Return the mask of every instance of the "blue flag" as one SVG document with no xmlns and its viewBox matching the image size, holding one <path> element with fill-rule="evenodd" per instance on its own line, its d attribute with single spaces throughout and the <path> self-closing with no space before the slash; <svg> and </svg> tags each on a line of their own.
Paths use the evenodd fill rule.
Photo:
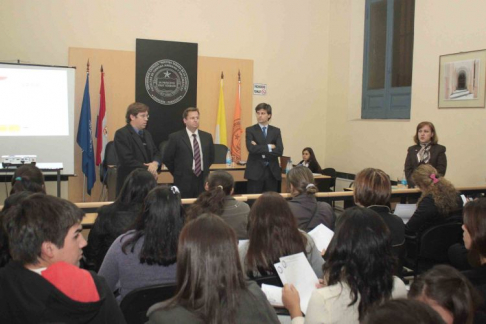
<svg viewBox="0 0 486 324">
<path fill-rule="evenodd" d="M 94 154 L 92 137 L 91 118 L 90 98 L 89 91 L 89 72 L 87 75 L 80 116 L 77 137 L 77 142 L 82 150 L 82 171 L 87 178 L 87 193 L 91 196 L 91 190 L 96 180 Z"/>
</svg>

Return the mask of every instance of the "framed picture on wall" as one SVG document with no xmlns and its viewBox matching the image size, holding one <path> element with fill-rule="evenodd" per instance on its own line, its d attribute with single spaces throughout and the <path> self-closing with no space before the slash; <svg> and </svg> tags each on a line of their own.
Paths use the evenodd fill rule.
<svg viewBox="0 0 486 324">
<path fill-rule="evenodd" d="M 440 56 L 439 76 L 438 107 L 441 108 L 485 108 L 486 72 L 486 50 L 479 50 L 477 51 L 466 52 L 444 55 Z"/>
</svg>

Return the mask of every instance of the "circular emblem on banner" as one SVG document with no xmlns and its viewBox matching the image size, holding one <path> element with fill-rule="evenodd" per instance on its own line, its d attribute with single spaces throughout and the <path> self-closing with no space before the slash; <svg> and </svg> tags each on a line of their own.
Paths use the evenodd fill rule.
<svg viewBox="0 0 486 324">
<path fill-rule="evenodd" d="M 178 63 L 172 60 L 164 59 L 165 60 L 160 60 L 151 65 L 146 74 L 145 81 L 145 87 L 150 97 L 155 101 L 163 105 L 172 105 L 178 102 L 184 98 L 188 91 L 189 83 L 189 79 L 186 70 Z"/>
</svg>

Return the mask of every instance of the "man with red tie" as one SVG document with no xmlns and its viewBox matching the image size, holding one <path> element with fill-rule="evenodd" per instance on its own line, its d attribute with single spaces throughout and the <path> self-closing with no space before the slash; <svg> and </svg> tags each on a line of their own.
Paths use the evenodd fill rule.
<svg viewBox="0 0 486 324">
<path fill-rule="evenodd" d="M 174 185 L 178 187 L 181 193 L 181 198 L 196 198 L 200 193 L 204 191 L 204 183 L 209 173 L 209 170 L 214 161 L 214 147 L 212 135 L 198 129 L 199 125 L 199 112 L 198 108 L 190 107 L 183 112 L 183 121 L 186 127 L 184 129 L 171 134 L 164 152 L 163 158 L 163 162 L 174 177 Z"/>
</svg>

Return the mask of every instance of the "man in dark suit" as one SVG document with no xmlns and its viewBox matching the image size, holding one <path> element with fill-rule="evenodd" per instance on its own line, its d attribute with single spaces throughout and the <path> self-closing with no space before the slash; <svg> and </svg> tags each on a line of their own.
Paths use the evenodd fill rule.
<svg viewBox="0 0 486 324">
<path fill-rule="evenodd" d="M 271 106 L 265 103 L 261 103 L 255 107 L 258 124 L 246 128 L 246 144 L 249 154 L 244 177 L 248 180 L 247 187 L 247 193 L 261 193 L 267 191 L 278 191 L 278 181 L 281 181 L 281 170 L 278 159 L 283 153 L 283 146 L 280 129 L 269 124 L 272 114 L 272 110 Z"/>
<path fill-rule="evenodd" d="M 161 160 L 159 152 L 153 141 L 151 134 L 145 129 L 149 118 L 149 107 L 142 103 L 135 102 L 128 106 L 126 114 L 126 119 L 127 125 L 117 130 L 114 139 L 114 144 L 118 159 L 117 176 L 117 185 L 116 192 L 119 193 L 127 176 L 135 169 L 142 168 L 147 169 L 157 180 L 157 170 L 161 163 Z"/>
<path fill-rule="evenodd" d="M 204 182 L 209 173 L 210 167 L 214 161 L 214 147 L 212 135 L 204 131 L 198 130 L 199 124 L 199 109 L 191 107 L 185 110 L 183 114 L 183 121 L 186 126 L 184 129 L 171 134 L 164 152 L 163 162 L 174 177 L 174 185 L 178 187 L 181 193 L 181 198 L 194 198 L 198 197 L 200 193 L 204 191 Z"/>
</svg>

